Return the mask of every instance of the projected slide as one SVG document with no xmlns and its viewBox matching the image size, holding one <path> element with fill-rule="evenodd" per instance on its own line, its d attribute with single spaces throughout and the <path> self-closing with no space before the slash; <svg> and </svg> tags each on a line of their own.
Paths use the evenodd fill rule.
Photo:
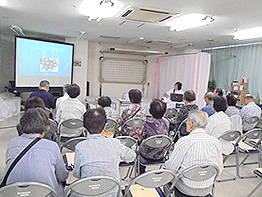
<svg viewBox="0 0 262 197">
<path fill-rule="evenodd" d="M 62 86 L 66 83 L 70 83 L 71 81 L 72 68 L 73 54 L 73 45 L 69 44 L 60 43 L 45 41 L 23 38 L 17 37 L 16 40 L 16 86 L 38 86 L 39 82 L 43 79 L 50 80 L 52 86 Z"/>
</svg>

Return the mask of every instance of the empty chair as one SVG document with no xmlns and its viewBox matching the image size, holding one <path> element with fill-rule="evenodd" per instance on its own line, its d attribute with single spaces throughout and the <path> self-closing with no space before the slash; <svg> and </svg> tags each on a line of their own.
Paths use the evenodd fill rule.
<svg viewBox="0 0 262 197">
<path fill-rule="evenodd" d="M 31 197 L 44 197 L 48 196 L 52 194 L 52 197 L 56 197 L 58 196 L 55 190 L 49 186 L 45 184 L 36 182 L 18 182 L 2 187 L 0 190 L 0 196 L 3 197 L 24 197 L 22 196 Z"/>
<path fill-rule="evenodd" d="M 165 185 L 175 179 L 175 175 L 172 171 L 163 169 L 158 169 L 160 170 L 153 170 L 142 174 L 130 181 L 130 182 L 127 188 L 126 186 L 125 195 L 123 196 L 127 196 L 132 185 L 137 184 L 144 187 L 149 188 L 158 188 Z M 172 189 L 172 188 L 173 187 L 169 188 Z"/>
<path fill-rule="evenodd" d="M 93 196 L 102 195 L 100 194 L 110 195 L 106 192 L 109 192 L 112 196 L 114 193 L 116 197 L 120 196 L 121 187 L 120 183 L 116 180 L 110 177 L 104 176 L 93 176 L 95 177 L 90 177 L 82 179 L 79 180 L 69 185 L 69 186 L 65 191 L 65 197 L 70 196 L 70 192 L 76 193 L 80 195 Z"/>
<path fill-rule="evenodd" d="M 156 136 L 152 136 L 142 141 L 143 142 L 139 145 L 138 154 L 137 160 L 138 172 L 140 172 L 140 165 L 146 166 L 151 165 L 160 165 L 164 164 L 168 157 L 169 150 L 172 142 L 171 143 L 171 139 L 168 136 L 164 135 L 154 135 Z M 148 159 L 140 154 L 140 150 L 142 147 L 150 150 L 150 154 L 158 154 L 158 158 L 160 159 Z M 161 151 L 161 155 L 160 153 Z"/>
<path fill-rule="evenodd" d="M 230 179 L 217 180 L 220 182 L 225 181 L 234 180 L 238 177 L 240 177 L 239 172 L 239 142 L 241 139 L 241 131 L 237 130 L 231 130 L 233 131 L 228 131 L 224 133 L 217 139 L 222 140 L 232 143 L 234 143 L 234 148 L 233 152 L 228 155 L 224 155 L 223 163 L 225 163 L 227 159 L 228 159 L 230 155 L 234 154 L 235 156 L 235 160 L 236 164 L 234 165 L 224 165 L 224 168 L 231 167 L 236 167 L 236 173 L 235 177 L 234 177 Z"/>
</svg>

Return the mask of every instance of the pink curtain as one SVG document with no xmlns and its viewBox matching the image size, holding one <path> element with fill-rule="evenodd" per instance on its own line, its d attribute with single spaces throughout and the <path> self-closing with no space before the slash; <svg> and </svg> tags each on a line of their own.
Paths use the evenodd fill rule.
<svg viewBox="0 0 262 197">
<path fill-rule="evenodd" d="M 183 91 L 190 90 L 194 90 L 196 94 L 196 104 L 201 108 L 206 105 L 203 99 L 204 94 L 207 91 L 211 59 L 211 55 L 206 53 L 199 53 L 197 54 L 184 55 L 165 57 L 159 57 L 158 60 L 157 77 L 157 81 L 155 95 L 158 99 L 159 98 L 163 97 L 164 93 L 173 87 L 176 81 L 180 81 L 183 85 L 182 87 Z"/>
</svg>

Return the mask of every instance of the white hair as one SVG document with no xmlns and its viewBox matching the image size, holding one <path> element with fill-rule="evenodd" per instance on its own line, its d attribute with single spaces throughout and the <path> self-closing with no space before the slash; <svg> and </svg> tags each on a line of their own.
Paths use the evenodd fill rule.
<svg viewBox="0 0 262 197">
<path fill-rule="evenodd" d="M 205 128 L 208 122 L 208 117 L 207 113 L 200 110 L 192 110 L 194 111 L 190 111 L 188 115 L 188 120 L 192 122 L 195 128 Z"/>
</svg>

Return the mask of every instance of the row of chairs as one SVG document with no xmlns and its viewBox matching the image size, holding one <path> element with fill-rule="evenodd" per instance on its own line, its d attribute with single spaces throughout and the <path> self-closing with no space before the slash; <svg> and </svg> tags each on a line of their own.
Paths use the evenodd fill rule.
<svg viewBox="0 0 262 197">
<path fill-rule="evenodd" d="M 123 196 L 130 196 L 130 190 L 132 187 L 132 185 L 139 185 L 146 188 L 158 188 L 163 192 L 165 196 L 169 196 L 174 193 L 173 189 L 176 183 L 179 179 L 183 177 L 193 181 L 202 181 L 209 180 L 211 177 L 215 181 L 219 171 L 217 166 L 213 164 L 199 164 L 184 170 L 176 176 L 172 171 L 163 169 L 155 170 L 150 171 L 138 176 L 130 181 L 130 182 L 123 193 Z M 78 180 L 68 186 L 65 190 L 65 197 L 70 196 L 70 192 L 74 192 L 81 195 L 94 196 L 100 195 L 105 193 L 116 187 L 117 187 L 117 196 L 121 196 L 121 184 L 116 180 L 110 177 L 104 176 L 95 176 Z M 13 183 L 15 184 L 8 185 L 0 189 L 0 196 L 4 197 L 17 196 L 39 197 L 43 197 L 47 196 L 51 194 L 55 197 L 57 197 L 57 194 L 55 190 L 49 186 L 41 183 L 33 182 Z M 159 188 L 164 186 L 165 190 L 163 191 Z M 172 183 L 169 187 L 168 183 Z"/>
</svg>

